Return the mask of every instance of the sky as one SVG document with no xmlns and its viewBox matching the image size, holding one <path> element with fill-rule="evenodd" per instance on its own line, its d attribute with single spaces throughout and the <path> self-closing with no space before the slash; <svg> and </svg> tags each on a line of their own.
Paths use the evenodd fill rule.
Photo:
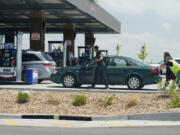
<svg viewBox="0 0 180 135">
<path fill-rule="evenodd" d="M 142 46 L 145 42 L 147 47 L 148 56 L 146 61 L 149 62 L 154 61 L 152 62 L 157 62 L 161 60 L 163 56 L 163 51 L 169 51 L 173 57 L 180 57 L 180 26 L 179 28 L 180 20 L 180 0 L 99 0 L 99 4 L 109 12 L 121 22 L 122 26 L 121 35 L 107 35 L 106 38 L 100 36 L 97 42 L 99 44 L 104 44 L 108 48 L 109 44 L 115 45 L 119 42 L 122 46 L 120 52 L 121 55 L 123 55 L 138 59 L 137 54 Z M 110 52 L 115 53 L 114 51 L 113 50 Z"/>
<path fill-rule="evenodd" d="M 116 55 L 116 45 L 119 44 L 121 45 L 120 51 L 120 55 L 138 59 L 137 55 L 140 51 L 141 46 L 145 43 L 147 48 L 148 55 L 146 61 L 148 63 L 152 62 L 154 63 L 159 61 L 163 59 L 163 52 L 167 51 L 171 53 L 172 57 L 176 58 L 180 56 L 180 37 L 179 39 L 180 33 L 180 0 L 98 0 L 98 4 L 106 10 L 121 22 L 121 34 L 104 34 L 106 35 L 98 34 L 95 35 L 96 39 L 96 44 L 100 46 L 100 49 L 105 49 L 109 50 L 109 55 Z M 47 40 L 62 40 L 63 38 L 61 34 L 56 35 L 46 35 L 46 51 L 47 49 Z M 76 38 L 76 46 L 84 46 L 84 35 L 80 35 L 78 34 Z M 29 38 L 29 35 L 24 35 L 23 42 L 26 43 Z M 77 48 L 75 51 L 77 55 Z M 28 44 L 25 49 L 27 48 Z"/>
</svg>

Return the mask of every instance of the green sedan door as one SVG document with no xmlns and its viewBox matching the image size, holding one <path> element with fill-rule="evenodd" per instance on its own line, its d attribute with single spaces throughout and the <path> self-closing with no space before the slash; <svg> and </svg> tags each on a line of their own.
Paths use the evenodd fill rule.
<svg viewBox="0 0 180 135">
<path fill-rule="evenodd" d="M 80 73 L 80 77 L 81 83 L 83 83 L 88 84 L 93 82 L 93 79 L 96 66 L 95 61 L 94 59 L 92 60 L 86 64 L 81 67 Z"/>
<path fill-rule="evenodd" d="M 126 78 L 126 74 L 127 70 L 126 71 L 127 64 L 126 60 L 120 57 L 110 57 L 109 62 L 109 64 L 107 66 L 107 73 L 108 79 L 110 84 L 123 84 L 123 83 Z"/>
</svg>

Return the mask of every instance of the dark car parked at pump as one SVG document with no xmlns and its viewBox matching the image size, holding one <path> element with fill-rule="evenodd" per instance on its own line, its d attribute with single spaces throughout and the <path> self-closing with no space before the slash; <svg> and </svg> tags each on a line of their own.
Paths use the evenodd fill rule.
<svg viewBox="0 0 180 135">
<path fill-rule="evenodd" d="M 108 80 L 110 85 L 127 85 L 129 89 L 142 89 L 144 85 L 148 85 L 157 83 L 157 82 L 160 78 L 158 70 L 150 66 L 144 64 L 138 61 L 131 58 L 119 56 L 108 56 L 103 58 L 107 66 L 106 68 L 106 72 Z M 93 80 L 94 71 L 96 63 L 94 59 L 93 59 L 83 65 L 79 66 L 61 68 L 56 71 L 51 77 L 51 80 L 56 83 L 62 83 L 66 87 L 79 87 L 83 84 L 91 84 Z M 102 84 L 103 83 L 100 79 L 98 84 Z"/>
</svg>

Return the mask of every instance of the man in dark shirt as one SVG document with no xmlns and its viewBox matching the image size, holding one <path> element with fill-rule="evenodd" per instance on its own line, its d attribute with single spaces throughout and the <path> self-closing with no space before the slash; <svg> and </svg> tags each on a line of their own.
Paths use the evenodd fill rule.
<svg viewBox="0 0 180 135">
<path fill-rule="evenodd" d="M 92 88 L 94 88 L 97 82 L 97 80 L 101 78 L 102 76 L 102 80 L 103 79 L 105 84 L 105 88 L 108 89 L 109 88 L 108 84 L 108 80 L 107 79 L 105 69 L 106 71 L 106 66 L 103 60 L 103 56 L 99 50 L 99 48 L 100 47 L 96 46 L 95 45 L 94 50 L 96 53 L 96 58 L 97 66 L 95 71 L 94 80 L 93 78 Z"/>
</svg>

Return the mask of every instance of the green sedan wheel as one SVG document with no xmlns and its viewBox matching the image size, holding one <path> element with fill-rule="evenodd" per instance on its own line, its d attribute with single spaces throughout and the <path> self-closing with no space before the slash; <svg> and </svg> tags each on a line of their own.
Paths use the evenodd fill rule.
<svg viewBox="0 0 180 135">
<path fill-rule="evenodd" d="M 140 78 L 136 76 L 132 76 L 128 78 L 130 79 L 127 80 L 127 83 L 128 89 L 134 90 L 141 89 L 143 86 L 142 82 Z"/>
<path fill-rule="evenodd" d="M 76 83 L 75 77 L 74 76 L 70 74 L 66 74 L 66 76 L 65 74 L 62 80 L 64 86 L 67 87 L 75 87 Z"/>
</svg>

